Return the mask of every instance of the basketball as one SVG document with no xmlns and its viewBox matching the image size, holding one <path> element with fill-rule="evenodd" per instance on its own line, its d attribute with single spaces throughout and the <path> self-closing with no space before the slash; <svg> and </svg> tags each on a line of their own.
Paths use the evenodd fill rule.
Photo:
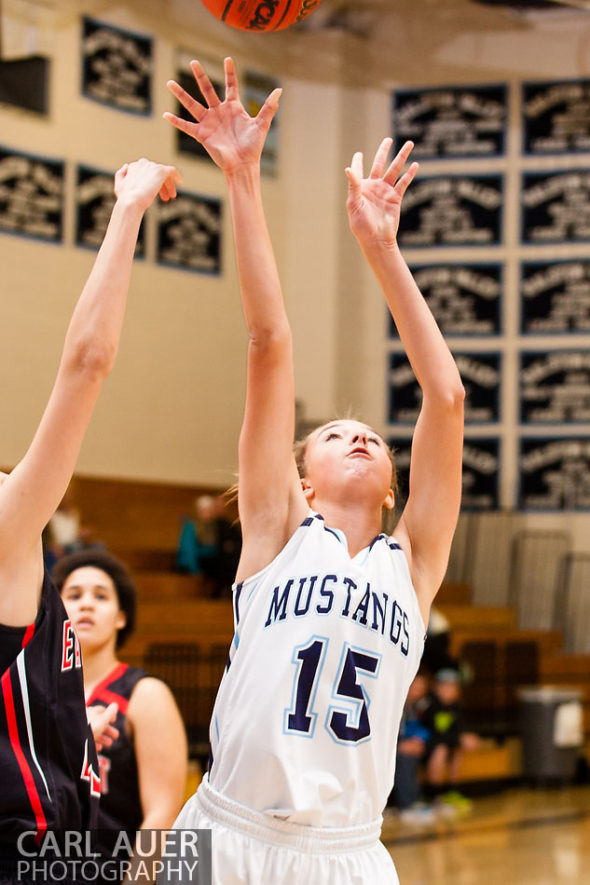
<svg viewBox="0 0 590 885">
<path fill-rule="evenodd" d="M 281 30 L 302 21 L 320 4 L 321 0 L 201 0 L 204 6 L 217 18 L 226 24 L 239 29 L 255 33 L 264 33 Z"/>
</svg>

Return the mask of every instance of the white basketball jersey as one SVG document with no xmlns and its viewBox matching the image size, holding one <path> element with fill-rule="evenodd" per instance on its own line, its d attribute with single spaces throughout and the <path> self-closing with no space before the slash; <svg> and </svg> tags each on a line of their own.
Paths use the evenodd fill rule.
<svg viewBox="0 0 590 885">
<path fill-rule="evenodd" d="M 397 738 L 403 705 L 422 656 L 425 631 L 404 552 L 391 536 L 381 535 L 351 559 L 343 532 L 326 527 L 321 516 L 312 513 L 300 526 L 277 557 L 267 567 L 234 588 L 235 635 L 228 664 L 218 692 L 211 724 L 212 763 L 208 777 L 213 788 L 234 801 L 293 823 L 330 827 L 349 826 L 373 821 L 380 817 L 393 784 Z"/>
</svg>

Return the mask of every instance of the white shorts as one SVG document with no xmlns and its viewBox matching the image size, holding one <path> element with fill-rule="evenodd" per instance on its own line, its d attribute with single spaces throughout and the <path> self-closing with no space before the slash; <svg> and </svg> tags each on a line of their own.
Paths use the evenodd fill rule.
<svg viewBox="0 0 590 885">
<path fill-rule="evenodd" d="M 292 824 L 250 809 L 224 797 L 211 787 L 205 775 L 196 793 L 187 801 L 174 825 L 174 829 L 212 829 L 212 885 L 400 885 L 394 864 L 385 846 L 380 842 L 381 820 L 365 825 L 342 828 L 322 828 Z"/>
</svg>

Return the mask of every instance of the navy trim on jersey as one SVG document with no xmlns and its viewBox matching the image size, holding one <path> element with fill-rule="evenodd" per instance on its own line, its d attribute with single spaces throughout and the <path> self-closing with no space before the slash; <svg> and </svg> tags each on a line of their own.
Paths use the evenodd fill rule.
<svg viewBox="0 0 590 885">
<path fill-rule="evenodd" d="M 337 539 L 340 544 L 343 544 L 342 538 L 339 535 L 335 530 L 326 526 L 324 526 L 324 530 L 332 535 Z"/>
<path fill-rule="evenodd" d="M 342 546 L 347 546 L 346 542 L 337 530 L 324 524 L 324 530 L 334 536 Z M 318 513 L 314 513 L 313 515 L 306 518 L 301 524 L 301 526 L 310 526 L 315 519 L 325 523 L 324 517 Z M 375 543 L 381 539 L 388 540 L 388 538 L 383 532 L 374 537 L 367 548 L 369 553 Z M 401 549 L 399 545 L 390 543 L 389 546 L 393 549 Z"/>
<path fill-rule="evenodd" d="M 243 587 L 243 582 L 240 582 L 236 587 L 233 596 L 233 601 L 234 615 L 236 627 L 238 626 L 240 618 L 239 609 L 239 601 L 240 597 Z"/>
</svg>

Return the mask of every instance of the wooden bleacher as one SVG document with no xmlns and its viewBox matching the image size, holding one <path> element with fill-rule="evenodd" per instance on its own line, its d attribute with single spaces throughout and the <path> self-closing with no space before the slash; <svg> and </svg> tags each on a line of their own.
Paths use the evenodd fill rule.
<svg viewBox="0 0 590 885">
<path fill-rule="evenodd" d="M 233 612 L 231 600 L 194 599 L 166 597 L 160 600 L 142 600 L 139 605 L 136 630 L 127 642 L 123 650 L 123 658 L 129 663 L 138 666 L 142 665 L 147 649 L 155 643 L 181 643 L 192 642 L 204 648 L 222 645 L 228 650 L 233 636 Z"/>
<path fill-rule="evenodd" d="M 73 499 L 81 513 L 83 525 L 91 531 L 92 538 L 105 544 L 110 551 L 122 559 L 136 572 L 172 572 L 183 516 L 195 516 L 195 499 L 202 494 L 219 494 L 223 489 L 200 486 L 130 480 L 108 479 L 76 475 L 71 486 Z"/>
</svg>

